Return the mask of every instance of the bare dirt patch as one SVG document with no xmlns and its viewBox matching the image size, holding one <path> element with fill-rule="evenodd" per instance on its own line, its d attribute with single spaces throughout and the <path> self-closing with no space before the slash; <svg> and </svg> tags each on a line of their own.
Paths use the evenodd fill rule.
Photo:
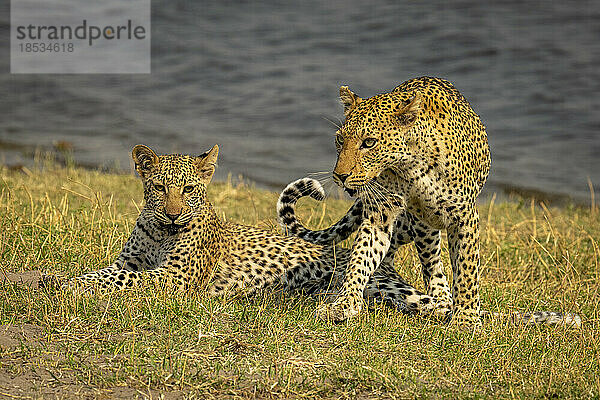
<svg viewBox="0 0 600 400">
<path fill-rule="evenodd" d="M 36 291 L 37 290 L 51 290 L 59 288 L 64 282 L 64 277 L 51 274 L 45 274 L 38 270 L 32 270 L 15 273 L 2 271 L 0 268 L 0 285 L 12 285 Z"/>
<path fill-rule="evenodd" d="M 20 325 L 0 325 L 0 355 L 4 352 L 11 352 L 23 346 L 30 347 L 39 347 L 43 341 L 44 335 L 43 327 L 31 324 L 22 324 Z"/>
<path fill-rule="evenodd" d="M 16 284 L 31 288 L 36 289 L 43 287 L 46 277 L 38 270 L 32 270 L 16 273 L 12 273 L 8 272 L 0 271 L 0 283 L 9 283 Z"/>
<path fill-rule="evenodd" d="M 50 398 L 73 399 L 134 399 L 157 398 L 179 399 L 183 397 L 183 392 L 178 391 L 165 393 L 157 390 L 137 387 L 138 385 L 107 388 L 94 387 L 86 384 L 74 369 L 60 365 L 64 358 L 58 346 L 54 343 L 48 341 L 49 336 L 43 327 L 33 324 L 6 324 L 0 326 L 0 399 L 7 399 L 16 398 L 21 399 Z M 106 362 L 102 357 L 97 357 L 92 362 L 101 363 Z"/>
<path fill-rule="evenodd" d="M 43 367 L 37 349 L 51 350 L 45 340 L 44 329 L 38 325 L 30 324 L 6 324 L 0 326 L 0 398 L 25 398 L 42 394 L 39 390 L 43 387 L 48 385 L 50 381 L 54 379 L 51 373 Z"/>
</svg>

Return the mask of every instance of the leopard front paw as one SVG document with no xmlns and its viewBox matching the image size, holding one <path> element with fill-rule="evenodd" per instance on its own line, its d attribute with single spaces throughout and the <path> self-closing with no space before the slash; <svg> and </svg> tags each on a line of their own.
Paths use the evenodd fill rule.
<svg viewBox="0 0 600 400">
<path fill-rule="evenodd" d="M 433 309 L 432 309 L 430 313 L 427 314 L 427 316 L 441 322 L 446 323 L 450 322 L 452 318 L 452 310 L 449 308 L 443 307 L 439 308 L 437 307 Z"/>
<path fill-rule="evenodd" d="M 472 311 L 464 311 L 453 314 L 451 322 L 451 325 L 455 326 L 462 330 L 477 331 L 481 330 L 482 326 L 482 321 L 480 316 L 478 312 Z"/>
<path fill-rule="evenodd" d="M 442 317 L 448 317 L 452 313 L 453 305 L 453 299 L 447 284 L 445 280 L 441 283 L 436 284 L 432 283 L 432 286 L 429 291 L 429 296 L 434 300 L 432 303 L 433 308 L 432 312 L 435 316 Z"/>
<path fill-rule="evenodd" d="M 444 320 L 449 319 L 452 314 L 452 301 L 444 300 L 439 300 L 434 303 L 433 308 L 431 314 L 435 317 Z"/>
<path fill-rule="evenodd" d="M 421 300 L 419 309 L 418 310 L 420 314 L 427 317 L 431 317 L 436 319 L 448 322 L 452 315 L 452 301 L 445 300 L 437 300 L 432 297 L 426 297 Z"/>
<path fill-rule="evenodd" d="M 362 299 L 355 300 L 344 297 L 332 303 L 322 304 L 318 306 L 315 313 L 318 319 L 330 322 L 340 322 L 355 316 L 362 310 Z"/>
</svg>

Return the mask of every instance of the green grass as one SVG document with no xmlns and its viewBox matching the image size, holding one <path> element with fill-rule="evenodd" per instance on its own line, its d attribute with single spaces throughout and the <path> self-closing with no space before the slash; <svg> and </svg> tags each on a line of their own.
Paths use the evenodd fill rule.
<svg viewBox="0 0 600 400">
<path fill-rule="evenodd" d="M 407 316 L 379 305 L 346 323 L 332 325 L 314 320 L 315 300 L 297 295 L 264 295 L 248 299 L 206 299 L 202 293 L 171 295 L 147 288 L 103 298 L 84 297 L 8 282 L 0 283 L 0 398 L 21 397 L 129 397 L 264 398 L 454 398 L 458 397 L 481 398 L 531 397 L 584 398 L 600 396 L 600 341 L 598 311 L 600 280 L 600 217 L 598 211 L 576 207 L 550 208 L 519 198 L 512 202 L 481 204 L 482 236 L 482 273 L 481 290 L 483 307 L 492 311 L 527 310 L 536 309 L 577 312 L 583 317 L 582 329 L 512 326 L 502 322 L 487 322 L 480 333 L 470 334 L 418 316 Z M 33 270 L 72 276 L 108 265 L 117 255 L 130 232 L 142 201 L 141 184 L 135 177 L 48 165 L 39 171 L 0 169 L 0 276 L 20 277 Z M 208 193 L 220 216 L 232 221 L 274 229 L 276 194 L 242 184 L 214 183 Z M 307 200 L 301 203 L 301 217 L 312 228 L 327 226 L 342 215 L 350 203 L 340 200 L 328 200 L 325 205 Z M 396 262 L 398 271 L 417 287 L 422 288 L 417 256 L 410 245 L 400 249 Z M 443 260 L 449 265 L 446 247 Z"/>
</svg>

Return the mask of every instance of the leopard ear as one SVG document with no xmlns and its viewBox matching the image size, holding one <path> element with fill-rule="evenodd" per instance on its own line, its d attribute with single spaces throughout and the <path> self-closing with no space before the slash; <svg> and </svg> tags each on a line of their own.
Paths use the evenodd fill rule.
<svg viewBox="0 0 600 400">
<path fill-rule="evenodd" d="M 132 153 L 132 157 L 135 164 L 135 168 L 138 173 L 142 178 L 146 177 L 149 172 L 159 163 L 159 159 L 157 155 L 148 147 L 142 144 L 138 144 L 133 148 Z"/>
<path fill-rule="evenodd" d="M 348 88 L 348 86 L 340 86 L 340 99 L 344 107 L 344 114 L 346 118 L 352 110 L 363 100 L 359 97 Z"/>
<path fill-rule="evenodd" d="M 217 161 L 219 149 L 218 145 L 214 145 L 212 149 L 206 153 L 200 156 L 196 160 L 196 165 L 199 175 L 202 179 L 206 181 L 206 184 L 210 183 L 215 171 L 217 165 Z"/>
<path fill-rule="evenodd" d="M 415 121 L 417 116 L 421 109 L 422 99 L 422 95 L 420 92 L 416 92 L 407 102 L 403 102 L 398 105 L 394 113 L 400 124 L 404 126 L 409 126 Z"/>
</svg>

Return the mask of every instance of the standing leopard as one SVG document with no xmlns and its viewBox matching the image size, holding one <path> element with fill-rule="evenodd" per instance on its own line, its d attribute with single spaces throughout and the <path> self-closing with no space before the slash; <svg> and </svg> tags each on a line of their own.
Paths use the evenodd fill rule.
<svg viewBox="0 0 600 400">
<path fill-rule="evenodd" d="M 451 83 L 440 78 L 422 77 L 404 82 L 390 92 L 363 99 L 344 86 L 340 87 L 340 97 L 344 107 L 345 120 L 336 135 L 337 160 L 333 173 L 334 181 L 357 199 L 346 217 L 329 229 L 313 233 L 300 226 L 286 207 L 281 207 L 279 217 L 283 226 L 306 240 L 318 243 L 330 243 L 338 236 L 345 236 L 358 229 L 341 295 L 335 302 L 323 306 L 317 311 L 322 318 L 340 321 L 360 313 L 365 284 L 380 265 L 388 265 L 399 245 L 414 241 L 420 258 L 425 285 L 438 313 L 450 315 L 459 326 L 480 326 L 479 269 L 479 220 L 476 201 L 490 170 L 490 155 L 485 126 L 467 101 Z M 452 293 L 449 288 L 440 257 L 441 230 L 447 231 L 453 275 Z"/>
<path fill-rule="evenodd" d="M 302 178 L 289 184 L 282 192 L 277 203 L 278 217 L 280 222 L 288 233 L 297 236 L 302 237 L 311 242 L 334 243 L 346 239 L 360 227 L 362 207 L 360 203 L 355 203 L 350 211 L 339 221 L 330 228 L 320 231 L 311 231 L 302 226 L 295 215 L 296 203 L 301 197 L 309 196 L 319 200 L 323 199 L 325 195 L 323 188 L 317 180 L 309 178 Z M 518 312 L 503 313 L 480 310 L 480 318 L 508 319 L 516 324 L 557 325 L 581 327 L 581 317 L 575 314 L 550 311 Z M 406 236 L 402 239 L 396 232 L 387 254 L 374 273 L 379 277 L 380 284 L 384 283 L 384 288 L 388 278 L 392 282 L 404 282 L 395 270 L 393 265 L 395 252 L 399 246 L 400 242 L 407 242 L 409 238 L 415 238 L 415 243 L 419 243 L 419 235 L 410 230 L 419 225 L 417 221 L 411 221 L 411 225 L 403 227 Z M 412 304 L 401 297 L 402 292 L 393 294 L 393 304 L 400 305 L 404 311 L 417 311 L 424 315 L 439 314 L 434 298 L 430 296 L 424 297 L 413 297 L 418 291 L 411 287 L 415 292 L 405 292 L 412 298 L 420 298 L 421 306 Z M 423 302 L 427 302 L 427 307 L 423 307 Z M 443 315 L 447 318 L 451 315 Z"/>
<path fill-rule="evenodd" d="M 185 290 L 195 287 L 203 289 L 212 296 L 241 292 L 252 293 L 262 288 L 301 289 L 330 293 L 338 288 L 350 259 L 350 251 L 330 244 L 324 245 L 313 244 L 298 238 L 281 235 L 253 227 L 223 222 L 218 218 L 212 205 L 206 200 L 206 191 L 214 173 L 218 154 L 217 146 L 198 157 L 179 155 L 157 155 L 145 145 L 134 146 L 132 156 L 143 183 L 145 203 L 129 239 L 115 261 L 108 267 L 82 275 L 71 280 L 68 284 L 71 288 L 104 292 L 132 287 L 147 277 L 176 289 Z M 385 302 L 403 311 L 431 314 L 434 300 L 402 280 L 393 268 L 380 267 L 367 283 L 364 293 L 366 298 Z M 555 313 L 535 313 L 531 314 L 513 314 L 513 319 L 520 323 L 533 323 L 579 325 L 578 317 L 566 316 Z M 310 184 L 297 183 L 296 187 L 305 195 L 309 190 L 313 198 L 321 200 L 325 197 L 322 190 L 313 191 Z"/>
</svg>

